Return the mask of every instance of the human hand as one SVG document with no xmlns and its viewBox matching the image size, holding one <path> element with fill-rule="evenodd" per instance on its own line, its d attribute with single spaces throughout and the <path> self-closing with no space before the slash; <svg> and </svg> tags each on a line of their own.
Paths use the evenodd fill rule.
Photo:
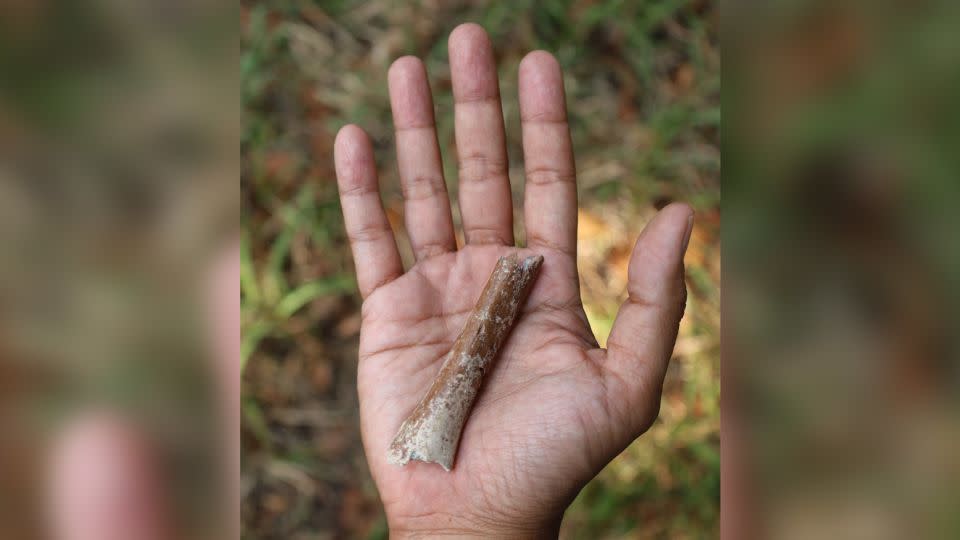
<svg viewBox="0 0 960 540">
<path fill-rule="evenodd" d="M 436 134 L 432 100 L 423 64 L 414 57 L 402 57 L 390 67 L 389 80 L 401 181 L 405 200 L 405 222 L 417 263 L 404 273 L 392 230 L 381 205 L 371 144 L 357 126 L 344 126 L 335 142 L 335 161 L 346 228 L 352 246 L 363 303 L 358 376 L 362 436 L 370 468 L 382 498 L 392 536 L 483 535 L 501 537 L 556 536 L 563 513 L 580 489 L 626 446 L 649 428 L 658 413 L 662 383 L 685 305 L 683 257 L 692 224 L 692 209 L 680 203 L 667 206 L 647 225 L 636 244 L 629 267 L 628 300 L 621 308 L 605 349 L 598 347 L 581 304 L 576 258 L 577 200 L 574 165 L 560 66 L 550 54 L 540 51 L 528 54 L 519 67 L 519 93 L 526 177 L 524 211 L 527 248 L 514 247 L 511 197 L 498 80 L 489 38 L 479 26 L 467 23 L 454 30 L 449 39 L 457 153 L 459 157 L 459 199 L 466 245 L 457 249 Z M 397 429 L 425 392 L 462 327 L 499 256 L 515 253 L 544 255 L 542 269 L 515 326 L 493 364 L 465 427 L 451 473 L 434 464 L 412 462 L 403 467 L 387 464 L 387 449 Z"/>
</svg>

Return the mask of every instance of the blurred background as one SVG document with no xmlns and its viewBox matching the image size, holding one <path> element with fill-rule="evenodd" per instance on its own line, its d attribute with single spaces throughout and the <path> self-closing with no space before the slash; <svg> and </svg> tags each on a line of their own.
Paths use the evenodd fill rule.
<svg viewBox="0 0 960 540">
<path fill-rule="evenodd" d="M 519 217 L 523 181 L 517 99 L 517 65 L 525 53 L 542 47 L 556 55 L 564 70 L 571 127 L 577 159 L 580 197 L 579 261 L 585 308 L 600 342 L 604 342 L 625 292 L 627 264 L 636 236 L 658 208 L 676 199 L 690 202 L 698 214 L 686 262 L 689 298 L 657 423 L 588 485 L 566 515 L 563 532 L 569 538 L 710 538 L 718 535 L 720 483 L 719 351 L 720 347 L 720 77 L 719 18 L 714 2 L 695 0 L 414 1 L 242 1 L 242 93 L 244 120 L 241 150 L 242 224 L 242 524 L 246 538 L 386 538 L 387 530 L 360 443 L 355 379 L 360 315 L 350 252 L 343 232 L 332 161 L 332 142 L 337 129 L 350 121 L 362 125 L 374 140 L 384 201 L 408 267 L 412 259 L 402 228 L 402 201 L 395 164 L 386 75 L 391 60 L 410 53 L 425 59 L 437 108 L 438 130 L 451 196 L 457 195 L 447 36 L 459 22 L 478 22 L 490 33 L 499 65 L 515 204 Z"/>
<path fill-rule="evenodd" d="M 374 135 L 387 205 L 395 225 L 402 221 L 385 89 L 385 69 L 394 57 L 412 53 L 427 58 L 450 179 L 455 179 L 445 36 L 458 22 L 478 21 L 492 33 L 500 65 L 517 202 L 522 182 L 515 89 L 517 62 L 528 49 L 551 49 L 564 67 L 580 178 L 582 287 L 591 322 L 602 341 L 622 295 L 629 247 L 655 208 L 677 198 L 692 202 L 699 214 L 687 260 L 688 304 L 658 423 L 588 486 L 566 516 L 566 537 L 709 538 L 717 536 L 719 484 L 720 82 L 719 27 L 724 28 L 725 188 L 726 298 L 724 313 L 723 529 L 727 538 L 960 538 L 956 501 L 960 499 L 960 344 L 956 333 L 960 298 L 960 117 L 956 3 L 948 0 L 726 2 L 723 12 L 703 1 L 323 2 L 115 1 L 59 2 L 3 2 L 0 23 L 0 386 L 0 538 L 46 538 L 48 454 L 68 426 L 92 411 L 114 411 L 157 448 L 168 498 L 181 518 L 176 538 L 222 537 L 219 503 L 236 499 L 218 476 L 223 430 L 208 302 L 210 265 L 236 233 L 238 176 L 242 211 L 243 523 L 248 538 L 383 538 L 386 530 L 358 439 L 354 382 L 359 308 L 334 189 L 330 150 L 335 129 L 351 120 Z M 79 487 L 81 500 L 121 475 L 109 472 Z"/>
<path fill-rule="evenodd" d="M 799 2 L 729 2 L 723 11 L 724 75 L 725 240 L 723 501 L 725 538 L 947 539 L 960 537 L 960 400 L 960 354 L 957 311 L 960 302 L 960 115 L 960 47 L 956 39 L 960 21 L 960 4 L 942 0 L 915 2 L 814 0 Z"/>
<path fill-rule="evenodd" d="M 223 310 L 211 310 L 211 268 L 238 234 L 239 70 L 236 45 L 239 7 L 213 1 L 189 2 L 121 1 L 55 2 L 0 2 L 0 433 L 0 539 L 48 538 L 59 498 L 70 498 L 71 515 L 87 522 L 100 521 L 101 540 L 122 521 L 132 526 L 144 516 L 133 511 L 137 481 L 152 474 L 130 474 L 125 459 L 97 468 L 111 458 L 108 452 L 93 460 L 74 459 L 68 489 L 47 489 L 66 480 L 53 465 L 76 425 L 91 426 L 90 417 L 115 418 L 134 438 L 153 450 L 132 460 L 163 480 L 155 498 L 169 504 L 178 524 L 176 538 L 211 538 L 223 532 L 225 503 L 231 500 L 220 463 L 231 463 L 223 443 L 231 428 L 224 429 L 224 397 L 214 373 L 226 362 L 214 350 L 213 327 L 223 322 Z M 74 519 L 58 528 L 62 538 L 82 538 L 84 528 Z M 104 500 L 110 502 L 109 513 L 86 512 Z"/>
</svg>

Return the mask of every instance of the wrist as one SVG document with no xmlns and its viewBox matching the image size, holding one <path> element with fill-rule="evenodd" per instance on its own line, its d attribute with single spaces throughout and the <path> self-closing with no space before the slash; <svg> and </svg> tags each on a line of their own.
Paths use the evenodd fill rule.
<svg viewBox="0 0 960 540">
<path fill-rule="evenodd" d="M 510 523 L 491 520 L 470 520 L 461 516 L 445 519 L 413 520 L 389 521 L 390 539 L 411 539 L 440 538 L 444 539 L 465 538 L 530 539 L 528 540 L 557 539 L 563 514 L 558 517 L 537 522 L 517 523 Z"/>
</svg>

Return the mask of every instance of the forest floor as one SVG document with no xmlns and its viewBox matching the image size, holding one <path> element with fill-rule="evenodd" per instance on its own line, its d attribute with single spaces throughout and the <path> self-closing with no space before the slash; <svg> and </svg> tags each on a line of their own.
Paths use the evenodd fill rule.
<svg viewBox="0 0 960 540">
<path fill-rule="evenodd" d="M 242 80 L 245 121 L 242 151 L 243 253 L 242 270 L 243 356 L 243 538 L 258 539 L 386 538 L 387 530 L 360 441 L 355 383 L 360 315 L 349 249 L 345 242 L 332 164 L 332 141 L 339 126 L 355 121 L 371 133 L 377 155 L 384 201 L 407 265 L 412 261 L 402 229 L 402 200 L 397 178 L 385 77 L 391 59 L 410 53 L 425 58 L 437 107 L 438 131 L 452 197 L 457 193 L 449 73 L 446 63 L 446 35 L 460 22 L 478 22 L 490 31 L 499 64 L 516 214 L 522 216 L 522 168 L 516 95 L 517 66 L 524 53 L 541 47 L 554 53 L 563 67 L 580 184 L 579 261 L 585 308 L 600 342 L 604 342 L 625 291 L 627 263 L 637 235 L 658 208 L 676 199 L 692 203 L 698 215 L 686 262 L 689 301 L 668 375 L 659 421 L 586 487 L 565 516 L 563 535 L 570 538 L 701 538 L 718 536 L 720 464 L 720 62 L 717 8 L 713 2 L 692 0 L 629 2 L 615 0 L 483 2 L 328 1 L 280 0 L 242 3 Z"/>
</svg>

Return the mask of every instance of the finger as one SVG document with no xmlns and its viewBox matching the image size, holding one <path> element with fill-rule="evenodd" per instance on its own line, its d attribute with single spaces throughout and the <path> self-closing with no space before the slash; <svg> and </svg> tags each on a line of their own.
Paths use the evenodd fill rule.
<svg viewBox="0 0 960 540">
<path fill-rule="evenodd" d="M 607 342 L 607 357 L 605 365 L 612 376 L 610 380 L 626 384 L 628 388 L 613 388 L 633 398 L 627 400 L 630 419 L 641 431 L 645 430 L 656 417 L 659 407 L 660 393 L 667 365 L 671 356 L 686 299 L 683 259 L 692 226 L 693 213 L 689 206 L 682 204 L 671 204 L 659 212 L 640 235 L 632 254 L 628 272 L 628 299 L 620 309 Z"/>
<path fill-rule="evenodd" d="M 53 456 L 51 507 L 54 538 L 61 540 L 126 540 L 131 539 L 158 540 L 172 538 L 164 492 L 156 461 L 142 439 L 128 426 L 118 419 L 98 414 L 82 419 L 70 426 L 62 436 Z"/>
<path fill-rule="evenodd" d="M 459 200 L 466 243 L 513 245 L 512 205 L 503 120 L 497 73 L 490 41 L 485 31 L 477 24 L 462 24 L 450 34 L 449 43 L 450 64 L 455 108 L 455 130 L 459 167 Z"/>
<path fill-rule="evenodd" d="M 456 245 L 449 199 L 447 192 L 436 132 L 432 98 L 424 66 L 418 58 L 408 56 L 395 60 L 388 73 L 388 83 L 396 137 L 398 163 L 405 204 L 405 225 L 417 260 L 456 250 Z"/>
<path fill-rule="evenodd" d="M 524 217 L 527 245 L 532 248 L 556 250 L 567 255 L 575 262 L 576 258 L 577 206 L 576 178 L 572 145 L 567 119 L 562 75 L 558 62 L 548 52 L 536 51 L 525 56 L 519 67 L 519 96 L 526 180 L 525 184 Z"/>
<path fill-rule="evenodd" d="M 402 264 L 392 230 L 385 214 L 379 194 L 376 169 L 371 144 L 366 134 L 357 126 L 349 125 L 342 128 L 336 138 L 334 148 L 336 173 L 347 234 L 354 256 L 359 290 L 364 299 L 379 287 L 391 281 L 402 274 Z"/>
</svg>

